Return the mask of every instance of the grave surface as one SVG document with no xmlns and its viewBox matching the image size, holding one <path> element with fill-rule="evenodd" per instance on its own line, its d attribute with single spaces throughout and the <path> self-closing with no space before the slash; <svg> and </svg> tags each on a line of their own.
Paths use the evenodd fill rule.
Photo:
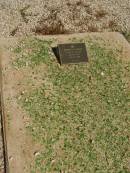
<svg viewBox="0 0 130 173">
<path fill-rule="evenodd" d="M 123 36 L 118 33 L 94 33 L 90 34 L 78 34 L 59 36 L 49 36 L 33 38 L 28 37 L 24 38 L 5 39 L 1 40 L 2 53 L 3 89 L 6 124 L 8 152 L 10 173 L 35 173 L 68 172 L 73 173 L 88 172 L 93 173 L 94 171 L 105 172 L 115 172 L 126 171 L 130 172 L 129 142 L 128 98 L 130 70 L 129 62 L 130 60 L 130 46 Z M 89 63 L 74 65 L 66 65 L 60 66 L 51 49 L 59 43 L 85 42 L 88 51 Z"/>
</svg>

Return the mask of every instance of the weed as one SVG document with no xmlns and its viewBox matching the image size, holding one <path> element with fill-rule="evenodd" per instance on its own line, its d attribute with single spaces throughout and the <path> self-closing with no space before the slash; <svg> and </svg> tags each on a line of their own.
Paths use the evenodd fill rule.
<svg viewBox="0 0 130 173">
<path fill-rule="evenodd" d="M 25 8 L 20 9 L 20 13 L 22 18 L 25 23 L 28 23 L 28 18 L 27 20 L 26 12 L 30 6 L 31 5 L 28 5 L 24 7 Z"/>
<path fill-rule="evenodd" d="M 49 16 L 48 15 L 48 19 L 44 20 L 45 19 L 41 19 L 41 21 L 39 21 L 39 25 L 37 26 L 36 27 L 33 31 L 34 32 L 37 34 L 42 35 L 50 35 L 63 34 L 68 33 L 64 26 L 64 25 L 61 20 L 57 17 L 58 11 L 52 10 Z M 45 22 L 48 21 L 47 23 Z M 50 24 L 47 24 L 48 23 Z"/>
<path fill-rule="evenodd" d="M 50 57 L 49 50 L 49 45 L 51 44 L 51 40 L 49 41 L 43 40 L 45 41 L 43 41 L 39 39 L 35 39 L 31 38 L 32 39 L 22 41 L 14 50 L 14 53 L 17 53 L 17 58 L 13 63 L 14 66 L 18 68 L 24 67 L 25 66 L 29 66 L 33 67 L 40 64 L 41 63 L 46 61 Z"/>
<path fill-rule="evenodd" d="M 107 14 L 107 12 L 105 10 L 101 9 L 98 11 L 96 11 L 96 15 L 95 16 L 97 20 L 98 18 L 98 20 L 106 16 Z"/>
<path fill-rule="evenodd" d="M 98 28 L 96 26 L 90 25 L 92 26 L 88 26 L 88 31 L 91 32 L 98 32 Z"/>
<path fill-rule="evenodd" d="M 114 20 L 110 20 L 108 24 L 108 28 L 109 28 L 113 31 L 117 31 L 116 27 L 117 29 L 117 24 Z"/>
</svg>

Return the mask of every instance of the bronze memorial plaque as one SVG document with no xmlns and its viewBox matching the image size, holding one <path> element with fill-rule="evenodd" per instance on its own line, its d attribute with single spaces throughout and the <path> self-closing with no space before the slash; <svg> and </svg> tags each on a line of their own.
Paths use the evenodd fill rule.
<svg viewBox="0 0 130 173">
<path fill-rule="evenodd" d="M 59 53 L 60 63 L 63 64 L 74 63 L 87 62 L 88 60 L 87 54 L 86 47 L 85 43 L 72 43 L 68 44 L 59 44 L 58 47 Z"/>
</svg>

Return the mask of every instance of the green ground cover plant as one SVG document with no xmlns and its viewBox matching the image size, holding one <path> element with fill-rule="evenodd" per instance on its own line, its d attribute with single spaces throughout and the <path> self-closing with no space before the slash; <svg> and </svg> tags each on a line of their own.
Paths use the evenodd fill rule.
<svg viewBox="0 0 130 173">
<path fill-rule="evenodd" d="M 43 77 L 43 81 L 42 86 L 28 91 L 22 95 L 20 100 L 17 101 L 28 114 L 33 122 L 28 127 L 28 129 L 35 140 L 42 145 L 42 150 L 35 160 L 35 166 L 32 167 L 31 173 L 130 173 L 128 166 L 128 162 L 130 158 L 129 141 L 130 128 L 129 124 L 130 120 L 130 111 L 129 104 L 130 96 L 128 86 L 128 78 L 130 75 L 130 65 L 116 58 L 115 52 L 104 47 L 94 42 L 85 40 L 89 54 L 89 63 L 85 64 L 67 65 L 60 66 L 51 51 L 51 41 L 36 39 L 29 39 L 29 41 L 25 41 L 19 44 L 17 48 L 14 51 L 18 58 L 13 63 L 14 66 L 20 69 L 29 66 L 33 68 L 41 64 L 45 64 L 47 72 Z"/>
</svg>

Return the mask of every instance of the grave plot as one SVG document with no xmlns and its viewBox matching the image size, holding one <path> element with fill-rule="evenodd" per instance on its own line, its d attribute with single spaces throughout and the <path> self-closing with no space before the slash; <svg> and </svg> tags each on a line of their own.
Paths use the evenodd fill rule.
<svg viewBox="0 0 130 173">
<path fill-rule="evenodd" d="M 129 59 L 130 47 L 126 40 L 118 33 L 100 34 L 84 34 L 64 36 L 42 37 L 33 38 L 29 37 L 20 39 L 13 39 L 2 41 L 3 47 L 2 63 L 3 67 L 3 90 L 7 137 L 8 154 L 10 173 L 95 173 L 109 173 L 130 172 L 129 162 L 130 164 L 129 136 L 130 132 L 129 121 L 129 106 L 130 66 Z M 52 50 L 53 47 L 60 43 L 80 43 L 86 44 L 89 59 L 88 63 L 84 63 L 60 65 L 57 60 Z"/>
</svg>

